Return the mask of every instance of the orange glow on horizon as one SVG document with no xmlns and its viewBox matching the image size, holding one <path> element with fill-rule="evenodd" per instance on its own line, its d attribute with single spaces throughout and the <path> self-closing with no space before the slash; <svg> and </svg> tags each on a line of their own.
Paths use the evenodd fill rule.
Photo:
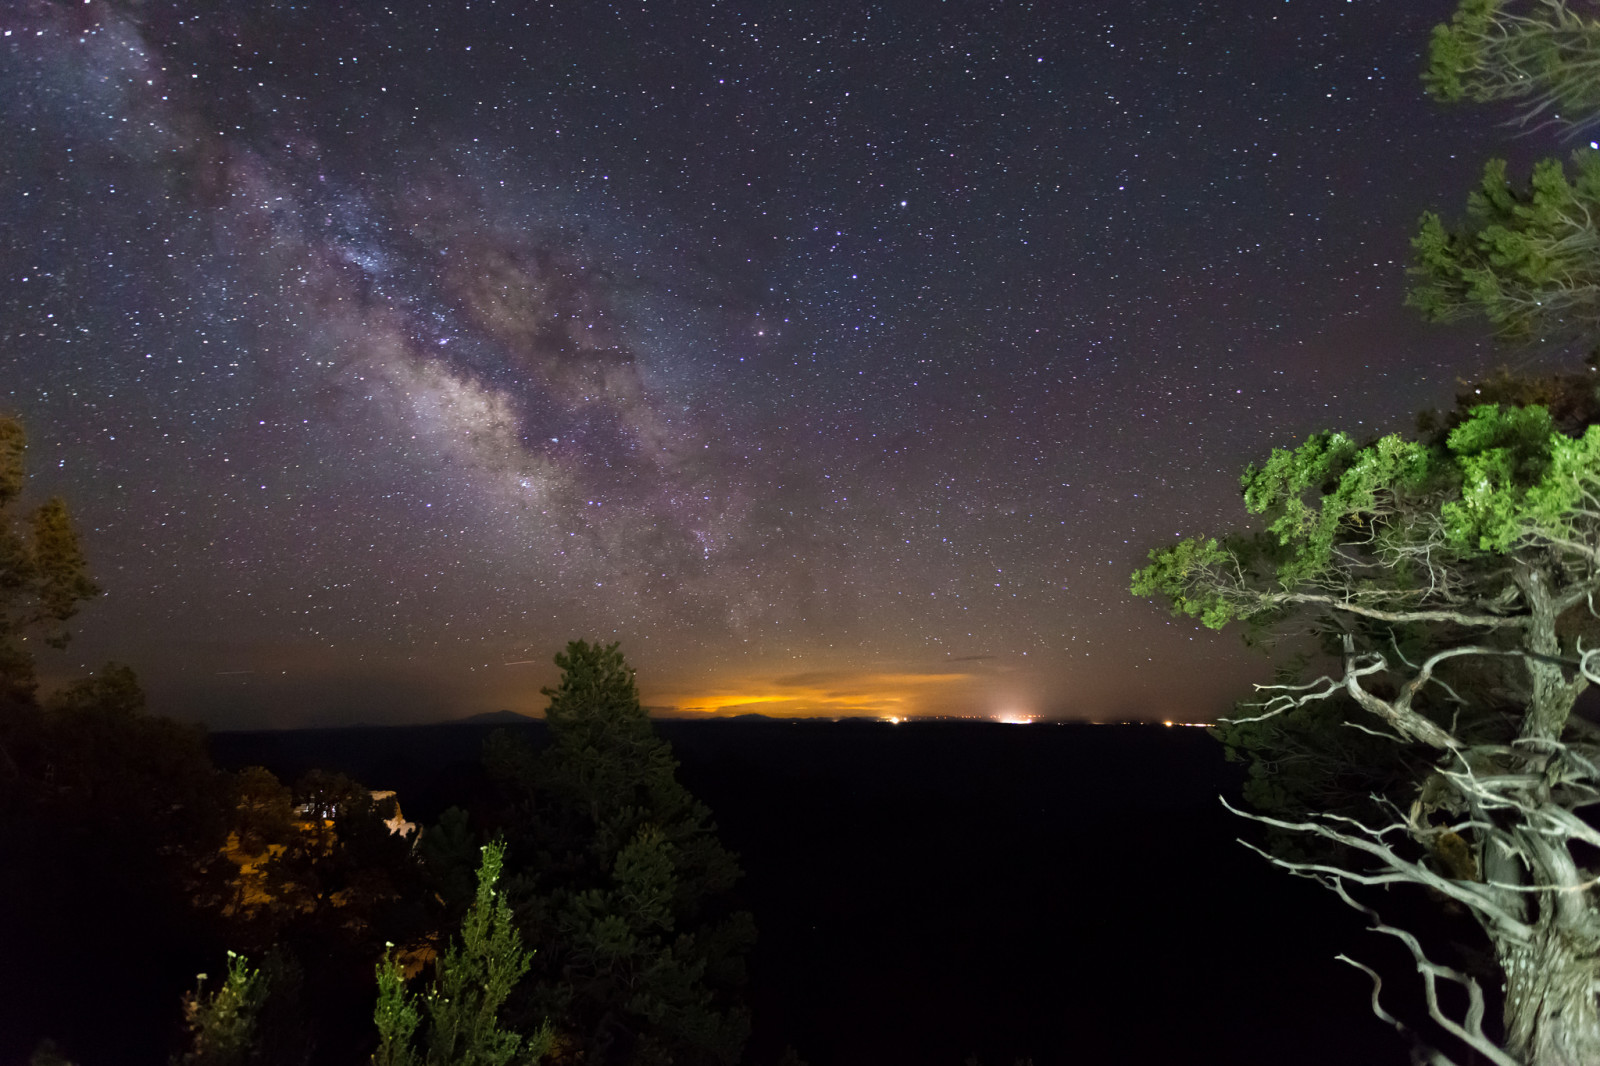
<svg viewBox="0 0 1600 1066">
<path fill-rule="evenodd" d="M 656 692 L 645 702 L 674 705 L 678 713 L 687 715 L 722 716 L 753 713 L 777 717 L 871 717 L 901 719 L 931 712 L 923 707 L 931 696 L 957 696 L 979 679 L 976 674 L 956 672 L 938 673 L 886 672 L 854 674 L 812 674 L 778 678 L 744 679 L 720 688 L 691 692 Z"/>
</svg>

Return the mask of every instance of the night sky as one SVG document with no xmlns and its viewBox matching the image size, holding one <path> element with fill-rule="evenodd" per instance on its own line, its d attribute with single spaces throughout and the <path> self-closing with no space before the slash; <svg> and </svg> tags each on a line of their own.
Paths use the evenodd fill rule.
<svg viewBox="0 0 1600 1066">
<path fill-rule="evenodd" d="M 43 661 L 50 678 L 118 658 L 140 671 L 155 710 L 225 726 L 414 721 L 541 706 L 554 652 L 576 636 L 621 641 L 650 706 L 709 711 L 1192 718 L 1215 713 L 1268 666 L 1233 635 L 1206 632 L 1125 591 L 1150 546 L 1240 522 L 1236 477 L 1246 462 L 1333 424 L 1361 433 L 1407 428 L 1417 408 L 1447 404 L 1457 381 L 1509 359 L 1473 329 L 1427 326 L 1402 307 L 1409 232 L 1425 207 L 1456 215 L 1487 154 L 1565 152 L 1552 138 L 1511 136 L 1498 112 L 1429 102 L 1417 79 L 1428 30 L 1453 4 L 1333 0 L 1105 3 L 602 0 L 258 4 L 11 0 L 0 15 L 0 406 L 28 424 L 33 493 L 69 498 L 104 596 L 83 610 L 70 651 Z"/>
</svg>

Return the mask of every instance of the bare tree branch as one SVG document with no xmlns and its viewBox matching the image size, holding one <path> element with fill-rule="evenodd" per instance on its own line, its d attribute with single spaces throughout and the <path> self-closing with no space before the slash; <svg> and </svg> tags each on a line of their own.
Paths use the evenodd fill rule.
<svg viewBox="0 0 1600 1066">
<path fill-rule="evenodd" d="M 1439 1025 L 1497 1066 L 1523 1066 L 1486 1037 L 1482 1029 L 1485 1007 L 1482 988 L 1472 976 L 1429 960 L 1418 941 L 1411 933 L 1386 924 L 1375 910 L 1355 900 L 1337 878 L 1324 883 L 1350 906 L 1365 914 L 1372 923 L 1371 930 L 1396 937 L 1407 946 L 1424 981 L 1425 993 L 1430 1015 Z M 1467 992 L 1469 1004 L 1464 1022 L 1450 1017 L 1439 1004 L 1437 982 L 1440 977 L 1460 985 Z M 1373 994 L 1374 1011 L 1378 1011 L 1376 987 Z M 1379 1017 L 1392 1021 L 1380 1012 Z"/>
<path fill-rule="evenodd" d="M 1320 822 L 1292 822 L 1240 810 L 1218 797 L 1227 810 L 1243 818 L 1279 828 L 1318 836 L 1372 856 L 1387 870 L 1381 873 L 1363 873 L 1324 863 L 1303 863 L 1279 858 L 1242 839 L 1241 844 L 1284 869 L 1307 876 L 1324 875 L 1365 885 L 1382 885 L 1409 882 L 1429 887 L 1467 906 L 1506 935 L 1525 941 L 1534 935 L 1533 928 L 1504 908 L 1486 885 L 1446 878 L 1421 863 L 1405 859 L 1385 844 L 1338 831 Z"/>
<path fill-rule="evenodd" d="M 1441 1051 L 1423 1042 L 1412 1029 L 1388 1013 L 1381 1005 L 1382 978 L 1374 969 L 1341 953 L 1334 957 L 1368 974 L 1373 986 L 1371 997 L 1371 1009 L 1379 1019 L 1392 1026 L 1413 1045 L 1412 1061 L 1427 1066 L 1459 1066 Z"/>
<path fill-rule="evenodd" d="M 1263 602 L 1325 605 L 1333 610 L 1389 622 L 1408 623 L 1446 622 L 1472 628 L 1520 628 L 1526 625 L 1526 617 L 1516 615 L 1506 616 L 1479 614 L 1447 609 L 1431 610 L 1393 611 L 1369 607 L 1349 599 L 1325 595 L 1298 593 L 1282 593 L 1263 596 Z"/>
</svg>

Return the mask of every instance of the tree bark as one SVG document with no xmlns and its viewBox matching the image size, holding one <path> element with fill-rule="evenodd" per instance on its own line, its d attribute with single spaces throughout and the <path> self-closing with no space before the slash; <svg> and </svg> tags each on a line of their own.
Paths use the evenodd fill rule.
<svg viewBox="0 0 1600 1066">
<path fill-rule="evenodd" d="M 1505 1018 L 1507 1051 L 1528 1066 L 1595 1066 L 1600 1063 L 1600 1019 L 1595 992 L 1596 956 L 1594 943 L 1577 942 L 1562 929 L 1550 927 L 1555 923 L 1542 923 L 1537 937 L 1529 944 L 1500 944 L 1499 959 L 1506 981 Z"/>
<path fill-rule="evenodd" d="M 1537 656 L 1524 659 L 1530 682 L 1529 703 L 1521 731 L 1523 738 L 1560 741 L 1573 704 L 1587 684 L 1580 670 L 1571 681 L 1566 678 L 1563 667 L 1553 662 L 1560 657 L 1561 647 L 1557 633 L 1558 613 L 1548 575 L 1527 563 L 1519 563 L 1514 579 L 1525 600 L 1528 611 L 1528 623 L 1524 630 L 1523 648 Z"/>
</svg>

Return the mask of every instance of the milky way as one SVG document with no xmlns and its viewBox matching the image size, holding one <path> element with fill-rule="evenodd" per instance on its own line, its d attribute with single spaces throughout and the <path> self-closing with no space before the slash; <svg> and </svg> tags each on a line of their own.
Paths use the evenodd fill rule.
<svg viewBox="0 0 1600 1066">
<path fill-rule="evenodd" d="M 578 635 L 621 641 L 655 705 L 719 710 L 1147 716 L 1214 710 L 1257 665 L 1233 645 L 1126 597 L 1126 576 L 1153 543 L 1236 520 L 1234 480 L 1244 461 L 1326 424 L 1392 429 L 1498 356 L 1474 334 L 1420 327 L 1400 308 L 1407 230 L 1422 208 L 1453 208 L 1498 137 L 1491 117 L 1429 105 L 1414 78 L 1427 30 L 1449 4 L 1254 3 L 1205 14 L 1188 5 L 906 4 L 294 4 L 28 3 L 0 13 L 3 396 L 30 428 L 35 489 L 73 501 L 105 598 L 84 612 L 78 643 L 47 667 L 57 677 L 110 657 L 133 662 L 162 708 L 224 724 L 408 720 L 539 705 L 551 653 Z"/>
</svg>

